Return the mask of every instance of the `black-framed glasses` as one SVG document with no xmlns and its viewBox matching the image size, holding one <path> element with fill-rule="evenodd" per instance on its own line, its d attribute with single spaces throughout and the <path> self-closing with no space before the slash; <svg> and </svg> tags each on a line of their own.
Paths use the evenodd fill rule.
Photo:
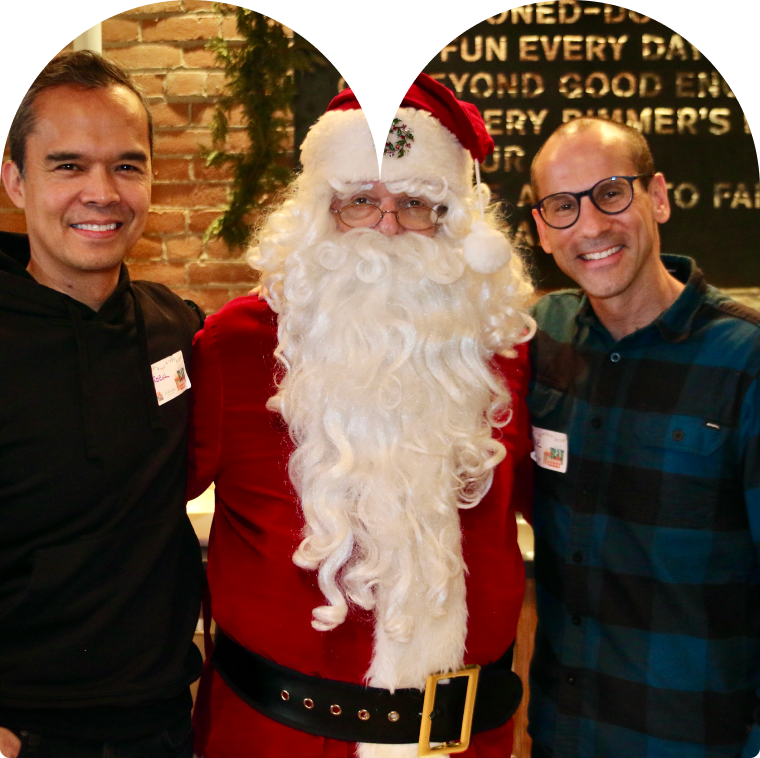
<svg viewBox="0 0 760 758">
<path fill-rule="evenodd" d="M 637 179 L 652 177 L 653 172 L 631 176 L 614 176 L 601 180 L 587 190 L 575 193 L 571 192 L 554 193 L 545 197 L 533 206 L 547 225 L 557 229 L 565 229 L 575 224 L 580 216 L 581 200 L 586 195 L 599 211 L 609 215 L 621 214 L 631 205 L 634 195 L 633 182 Z"/>
<path fill-rule="evenodd" d="M 398 224 L 405 229 L 412 231 L 423 231 L 433 228 L 441 217 L 445 215 L 447 208 L 441 205 L 433 208 L 420 204 L 404 206 L 395 211 L 383 211 L 378 206 L 367 203 L 349 204 L 338 210 L 331 209 L 332 213 L 337 214 L 343 223 L 352 228 L 374 228 L 380 224 L 385 214 L 395 215 Z"/>
</svg>

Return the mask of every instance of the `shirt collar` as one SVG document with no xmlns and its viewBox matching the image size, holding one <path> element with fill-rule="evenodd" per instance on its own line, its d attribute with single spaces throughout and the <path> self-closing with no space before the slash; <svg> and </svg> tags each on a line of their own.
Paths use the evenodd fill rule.
<svg viewBox="0 0 760 758">
<path fill-rule="evenodd" d="M 656 328 L 664 340 L 674 343 L 685 341 L 691 333 L 693 321 L 707 288 L 703 273 L 697 266 L 695 261 L 689 257 L 664 254 L 661 257 L 667 271 L 686 286 L 674 303 L 656 319 L 644 329 Z M 608 333 L 595 314 L 586 294 L 584 292 L 576 314 L 576 322 L 579 327 L 588 326 Z"/>
</svg>

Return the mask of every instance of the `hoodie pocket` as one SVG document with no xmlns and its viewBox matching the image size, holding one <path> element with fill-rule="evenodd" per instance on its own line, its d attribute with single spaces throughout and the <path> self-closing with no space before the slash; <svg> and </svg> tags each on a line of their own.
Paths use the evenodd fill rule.
<svg viewBox="0 0 760 758">
<path fill-rule="evenodd" d="M 95 697 L 112 689 L 114 672 L 120 672 L 119 685 L 125 689 L 146 687 L 146 683 L 162 680 L 169 668 L 181 671 L 181 661 L 186 657 L 197 615 L 194 598 L 200 567 L 199 549 L 190 524 L 177 517 L 133 526 L 36 551 L 30 583 L 22 601 L 4 618 L 0 628 L 0 696 L 12 691 L 31 697 L 35 692 L 55 693 L 55 700 L 77 700 L 85 689 Z"/>
<path fill-rule="evenodd" d="M 144 523 L 83 538 L 67 543 L 38 549 L 33 556 L 33 565 L 28 585 L 21 599 L 5 616 L 0 631 L 0 639 L 11 637 L 22 645 L 24 636 L 34 637 L 45 634 L 46 629 L 54 630 L 58 639 L 69 637 L 77 645 L 84 644 L 83 640 L 103 632 L 114 623 L 131 626 L 128 616 L 134 609 L 135 597 L 156 572 L 155 564 L 163 560 L 163 554 L 176 550 L 171 536 L 176 534 L 176 519 Z"/>
</svg>

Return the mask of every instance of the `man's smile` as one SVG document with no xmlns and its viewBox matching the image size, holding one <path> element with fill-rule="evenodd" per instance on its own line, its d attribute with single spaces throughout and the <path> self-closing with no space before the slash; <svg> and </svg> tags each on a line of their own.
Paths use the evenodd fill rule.
<svg viewBox="0 0 760 758">
<path fill-rule="evenodd" d="M 104 231 L 111 231 L 115 230 L 123 225 L 121 222 L 114 222 L 106 224 L 92 224 L 88 223 L 72 224 L 72 228 L 87 231 L 103 232 Z"/>
<path fill-rule="evenodd" d="M 622 249 L 623 245 L 618 245 L 599 252 L 583 254 L 578 257 L 585 261 L 593 261 L 605 259 L 618 252 Z"/>
</svg>

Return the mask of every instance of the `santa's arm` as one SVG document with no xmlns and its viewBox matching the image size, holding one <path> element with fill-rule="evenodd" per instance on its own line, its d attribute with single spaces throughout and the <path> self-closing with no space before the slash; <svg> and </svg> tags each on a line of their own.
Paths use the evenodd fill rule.
<svg viewBox="0 0 760 758">
<path fill-rule="evenodd" d="M 528 522 L 532 522 L 533 478 L 533 467 L 530 455 L 533 449 L 529 412 L 526 401 L 529 387 L 530 375 L 529 348 L 528 342 L 516 346 L 518 357 L 508 360 L 501 360 L 501 369 L 510 392 L 512 417 L 508 425 L 502 430 L 504 443 L 507 449 L 507 455 L 512 461 L 514 480 L 511 496 L 513 509 L 523 515 Z"/>
<path fill-rule="evenodd" d="M 193 344 L 193 355 L 191 375 L 192 393 L 189 432 L 187 500 L 194 499 L 204 492 L 216 478 L 221 445 L 222 403 L 223 396 L 221 375 L 218 357 L 215 346 L 212 322 L 207 321 L 205 328 L 196 334 Z"/>
</svg>

